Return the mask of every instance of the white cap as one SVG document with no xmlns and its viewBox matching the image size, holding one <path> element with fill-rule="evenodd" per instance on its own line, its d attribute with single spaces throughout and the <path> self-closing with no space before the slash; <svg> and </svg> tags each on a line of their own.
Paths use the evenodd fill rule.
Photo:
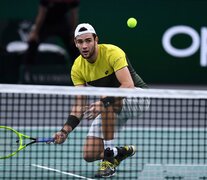
<svg viewBox="0 0 207 180">
<path fill-rule="evenodd" d="M 74 37 L 78 37 L 76 36 L 80 35 L 88 33 L 91 33 L 96 34 L 95 30 L 90 24 L 86 23 L 81 23 L 83 24 L 80 24 L 76 27 Z M 81 30 L 83 28 L 86 30 Z"/>
</svg>

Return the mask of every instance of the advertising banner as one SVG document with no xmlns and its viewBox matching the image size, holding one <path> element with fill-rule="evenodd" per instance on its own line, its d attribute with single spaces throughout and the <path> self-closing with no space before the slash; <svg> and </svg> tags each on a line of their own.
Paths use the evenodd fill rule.
<svg viewBox="0 0 207 180">
<path fill-rule="evenodd" d="M 179 84 L 202 85 L 207 85 L 207 15 L 206 10 L 207 4 L 207 0 L 131 0 L 127 2 L 123 0 L 110 0 L 105 1 L 89 0 L 82 0 L 80 4 L 79 17 L 80 22 L 87 22 L 93 25 L 99 37 L 99 43 L 115 44 L 124 50 L 127 54 L 132 64 L 140 76 L 149 84 Z M 16 29 L 11 27 L 11 22 L 19 20 L 32 22 L 35 18 L 38 5 L 37 1 L 29 1 L 23 0 L 20 2 L 14 2 L 17 7 L 11 11 L 6 1 L 0 3 L 2 8 L 0 15 L 0 41 L 5 46 L 12 41 L 19 39 L 24 42 L 23 35 L 17 30 L 21 29 L 16 24 Z M 137 21 L 137 26 L 133 28 L 127 27 L 127 19 L 133 16 Z M 7 27 L 10 23 L 10 28 Z"/>
</svg>

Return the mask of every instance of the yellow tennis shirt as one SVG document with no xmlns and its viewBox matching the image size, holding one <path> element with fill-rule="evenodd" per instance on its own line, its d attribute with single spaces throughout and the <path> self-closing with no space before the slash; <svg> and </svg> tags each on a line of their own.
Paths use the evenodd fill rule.
<svg viewBox="0 0 207 180">
<path fill-rule="evenodd" d="M 99 44 L 98 47 L 98 56 L 95 62 L 94 63 L 90 63 L 80 55 L 75 61 L 72 68 L 71 73 L 71 77 L 74 85 L 83 85 L 101 87 L 117 87 L 121 86 L 115 75 L 116 71 L 128 66 L 126 56 L 123 50 L 116 46 L 108 44 Z"/>
</svg>

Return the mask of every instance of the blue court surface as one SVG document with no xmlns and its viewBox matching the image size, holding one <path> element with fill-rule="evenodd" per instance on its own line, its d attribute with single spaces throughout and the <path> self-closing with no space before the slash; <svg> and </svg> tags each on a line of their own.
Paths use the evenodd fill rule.
<svg viewBox="0 0 207 180">
<path fill-rule="evenodd" d="M 134 128 L 126 127 L 122 132 L 117 142 L 120 146 L 128 144 L 136 145 L 137 151 L 135 155 L 121 163 L 121 164 L 117 169 L 116 175 L 109 179 L 127 179 L 134 180 L 138 179 L 145 180 L 181 180 L 202 180 L 207 179 L 206 151 L 207 139 L 206 129 L 193 129 L 179 128 L 175 129 L 155 128 Z M 87 180 L 94 179 L 94 175 L 98 167 L 98 161 L 90 163 L 85 162 L 82 156 L 82 149 L 87 132 L 87 128 L 79 127 L 72 133 L 71 133 L 67 141 L 62 145 L 48 144 L 35 144 L 18 153 L 18 155 L 8 159 L 0 160 L 0 179 L 51 179 L 89 179 Z M 47 127 L 29 128 L 28 127 L 18 129 L 23 133 L 34 137 L 39 136 L 47 137 L 52 135 L 60 127 Z"/>
</svg>

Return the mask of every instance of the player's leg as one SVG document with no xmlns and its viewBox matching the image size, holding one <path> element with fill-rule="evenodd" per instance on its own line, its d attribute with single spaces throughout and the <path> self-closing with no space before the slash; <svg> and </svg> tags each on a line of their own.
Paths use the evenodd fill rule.
<svg viewBox="0 0 207 180">
<path fill-rule="evenodd" d="M 98 177 L 110 177 L 114 175 L 116 171 L 116 169 L 114 163 L 114 158 L 117 154 L 117 149 L 114 145 L 114 138 L 115 124 L 116 116 L 114 112 L 114 110 L 112 106 L 110 106 L 105 109 L 106 110 L 101 112 L 101 116 L 102 128 L 103 135 L 104 151 L 103 160 L 100 164 L 100 166 L 95 176 Z"/>
<path fill-rule="evenodd" d="M 97 160 L 99 154 L 99 157 L 102 151 L 102 155 L 98 158 L 101 159 L 105 158 L 109 161 L 113 161 L 113 156 L 110 160 L 109 157 L 103 157 L 103 151 L 108 148 L 113 149 L 114 145 L 114 130 L 115 118 L 115 114 L 112 107 L 110 107 L 106 109 L 106 111 L 101 113 L 93 122 L 89 131 L 84 148 L 84 159 L 88 160 L 86 161 L 90 161 Z"/>
<path fill-rule="evenodd" d="M 92 162 L 96 160 L 101 160 L 99 168 L 95 175 L 97 177 L 109 177 L 113 176 L 116 171 L 115 170 L 115 165 L 112 163 L 108 161 L 104 160 L 104 154 L 106 153 L 106 149 L 104 152 L 104 146 L 103 139 L 95 137 L 87 137 L 86 142 L 84 146 L 84 159 L 88 162 Z"/>
<path fill-rule="evenodd" d="M 107 108 L 107 112 L 102 113 L 98 116 L 96 118 L 91 125 L 90 129 L 89 130 L 88 137 L 94 137 L 102 139 L 104 148 L 105 150 L 107 147 L 114 146 L 113 142 L 114 138 L 114 132 L 115 126 L 114 128 L 115 122 L 115 120 L 116 116 L 114 112 L 113 113 L 113 108 Z"/>
<path fill-rule="evenodd" d="M 135 146 L 115 147 L 112 144 L 111 147 L 113 147 L 113 150 L 108 148 L 104 148 L 104 128 L 106 128 L 105 131 L 105 139 L 109 140 L 110 141 L 114 139 L 114 138 L 118 136 L 117 132 L 121 130 L 121 128 L 125 125 L 126 121 L 126 119 L 125 118 L 121 118 L 115 114 L 111 111 L 112 114 L 105 114 L 105 118 L 109 120 L 110 120 L 115 117 L 114 121 L 108 123 L 104 122 L 102 118 L 103 118 L 103 115 L 99 115 L 93 122 L 89 130 L 88 136 L 84 147 L 84 159 L 89 162 L 100 159 L 104 159 L 103 160 L 100 164 L 100 166 L 95 176 L 98 177 L 109 177 L 114 175 L 116 171 L 116 166 L 118 166 L 122 160 L 123 160 L 135 154 Z M 114 151 L 115 149 L 116 153 L 115 155 Z M 106 124 L 103 125 L 103 123 L 106 123 Z M 127 109 L 125 108 L 123 107 L 123 109 Z M 112 125 L 113 129 L 111 127 Z M 116 133 L 113 132 L 115 131 Z"/>
<path fill-rule="evenodd" d="M 120 163 L 122 161 L 129 157 L 134 155 L 136 150 L 135 151 L 135 146 L 114 147 L 114 142 L 113 142 L 115 137 L 118 137 L 118 133 L 122 128 L 125 124 L 128 118 L 127 116 L 122 117 L 122 116 L 117 115 L 123 110 L 125 110 L 128 105 L 125 101 L 121 101 L 114 104 L 114 107 L 108 108 L 106 113 L 104 112 L 101 113 L 101 117 L 102 127 L 104 142 L 104 158 L 100 165 L 99 169 L 96 174 L 96 177 L 110 177 L 114 175 L 116 171 L 116 168 Z"/>
<path fill-rule="evenodd" d="M 111 145 L 110 141 L 113 141 L 114 139 L 114 129 L 115 119 L 116 117 L 114 112 L 113 107 L 108 107 L 104 110 L 106 111 L 101 112 L 102 126 L 103 137 L 105 145 L 105 148 L 112 146 Z M 109 141 L 109 144 L 106 143 Z"/>
<path fill-rule="evenodd" d="M 119 132 L 126 123 L 129 118 L 130 119 L 133 121 L 137 121 L 137 120 L 143 113 L 143 111 L 147 111 L 149 109 L 150 101 L 148 98 L 131 98 L 127 99 L 127 98 L 123 100 L 122 108 L 120 112 L 118 113 L 117 118 L 117 122 L 116 126 L 118 129 Z M 118 151 L 118 155 L 115 158 L 115 166 L 118 166 L 121 162 L 122 161 L 134 155 L 136 151 L 136 147 L 132 145 L 126 145 L 128 146 L 121 147 L 117 147 Z M 141 88 L 137 88 L 137 91 L 141 91 L 142 90 Z"/>
<path fill-rule="evenodd" d="M 89 129 L 85 143 L 83 148 L 84 152 L 83 154 L 84 158 L 87 162 L 91 162 L 97 160 L 103 159 L 103 150 L 104 152 L 103 138 L 101 126 L 101 115 L 98 115 L 93 121 Z"/>
<path fill-rule="evenodd" d="M 122 128 L 125 126 L 128 119 L 132 119 L 133 118 L 133 114 L 135 114 L 134 104 L 132 103 L 135 103 L 131 101 L 131 99 L 124 98 L 122 102 L 122 106 L 121 110 L 117 113 L 117 118 L 115 128 L 116 126 L 116 135 L 118 138 L 120 131 L 121 133 Z M 121 162 L 122 161 L 134 155 L 136 151 L 136 147 L 132 145 L 126 145 L 122 147 L 116 147 L 118 151 L 117 156 L 115 157 L 114 164 L 116 168 Z M 136 110 L 137 112 L 137 109 Z"/>
<path fill-rule="evenodd" d="M 98 177 L 109 177 L 115 174 L 115 168 L 113 163 L 108 161 L 109 160 L 105 160 L 106 156 L 103 154 L 106 154 L 106 149 L 104 152 L 104 135 L 102 126 L 103 120 L 102 122 L 102 117 L 100 114 L 92 123 L 87 136 L 86 142 L 84 146 L 84 159 L 89 162 L 97 160 L 101 160 L 99 168 L 95 176 Z M 114 137 L 114 135 L 110 134 L 106 134 L 107 137 L 110 141 L 110 138 Z M 107 126 L 108 128 L 108 125 L 104 125 Z"/>
<path fill-rule="evenodd" d="M 83 154 L 85 161 L 90 162 L 92 162 L 98 160 L 103 159 L 104 149 L 103 139 L 98 137 L 96 137 L 88 136 L 85 143 L 84 147 L 83 151 L 84 149 L 84 154 Z"/>
</svg>

